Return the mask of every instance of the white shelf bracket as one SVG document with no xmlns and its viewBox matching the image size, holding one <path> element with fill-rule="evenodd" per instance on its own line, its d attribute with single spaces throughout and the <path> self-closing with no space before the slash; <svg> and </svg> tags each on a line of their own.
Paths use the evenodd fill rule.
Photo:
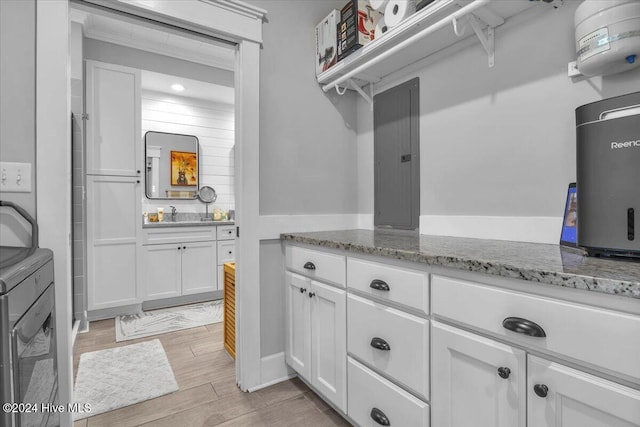
<svg viewBox="0 0 640 427">
<path fill-rule="evenodd" d="M 369 88 L 370 94 L 368 94 L 358 85 L 352 80 L 350 78 L 349 82 L 353 89 L 357 91 L 370 105 L 372 110 L 373 108 L 373 96 L 372 92 L 373 92 L 372 86 L 373 85 L 369 84 Z"/>
<path fill-rule="evenodd" d="M 490 26 L 487 29 L 486 36 L 479 21 L 474 15 L 470 15 L 468 20 L 481 43 L 488 56 L 488 66 L 493 67 L 495 63 L 495 56 L 494 27 Z"/>
<path fill-rule="evenodd" d="M 369 95 L 356 83 L 352 79 L 348 79 L 346 83 L 364 98 L 370 105 L 373 110 L 373 85 L 371 82 L 369 85 Z M 341 96 L 345 94 L 348 88 L 346 86 L 341 89 L 336 83 L 335 88 L 336 92 Z"/>
</svg>

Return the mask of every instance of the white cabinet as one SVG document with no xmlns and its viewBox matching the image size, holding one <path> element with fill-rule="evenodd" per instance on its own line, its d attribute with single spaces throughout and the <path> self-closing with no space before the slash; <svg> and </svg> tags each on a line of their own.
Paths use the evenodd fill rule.
<svg viewBox="0 0 640 427">
<path fill-rule="evenodd" d="M 604 379 L 552 362 L 533 356 L 528 356 L 528 425 L 538 427 L 625 427 L 640 426 L 640 391 L 631 389 Z"/>
<path fill-rule="evenodd" d="M 230 240 L 228 234 L 224 230 L 221 234 L 220 227 L 218 227 L 217 237 L 218 235 L 217 250 L 217 258 L 218 290 L 223 290 L 224 284 L 224 276 L 223 267 L 224 263 L 233 262 L 235 261 L 235 240 L 232 236 Z M 228 240 L 220 240 L 220 237 L 227 239 Z"/>
<path fill-rule="evenodd" d="M 86 61 L 86 111 L 88 115 L 87 125 L 87 174 L 96 175 L 139 176 L 143 163 L 141 157 L 142 144 L 141 139 L 141 105 L 140 70 L 122 66 L 94 61 Z"/>
<path fill-rule="evenodd" d="M 87 246 L 88 310 L 94 310 L 134 304 L 140 302 L 137 285 L 139 270 L 140 207 L 141 187 L 138 179 L 133 177 L 107 176 L 88 176 L 87 181 Z"/>
<path fill-rule="evenodd" d="M 526 357 L 524 351 L 433 321 L 432 326 L 432 425 L 440 427 L 526 427 Z"/>
<path fill-rule="evenodd" d="M 285 354 L 287 363 L 315 388 L 339 409 L 345 412 L 347 408 L 346 381 L 346 292 L 341 289 L 321 283 L 291 272 L 286 272 L 286 347 Z"/>
<path fill-rule="evenodd" d="M 93 310 L 136 304 L 141 301 L 139 289 L 140 259 L 141 207 L 140 170 L 143 164 L 141 159 L 140 100 L 140 70 L 92 61 L 86 62 L 87 161 L 87 190 L 86 195 L 87 217 L 87 275 L 88 309 Z"/>
<path fill-rule="evenodd" d="M 157 229 L 145 229 L 143 249 L 143 263 L 146 273 L 141 280 L 143 299 L 147 301 L 208 292 L 217 290 L 215 229 L 205 229 L 201 227 L 187 228 L 181 227 Z M 191 241 L 179 241 L 180 238 L 184 239 L 190 237 Z"/>
<path fill-rule="evenodd" d="M 194 242 L 192 243 L 184 243 L 182 247 L 182 294 L 186 295 L 218 290 L 216 274 L 216 267 L 213 262 L 216 258 L 216 247 L 215 242 Z"/>
</svg>

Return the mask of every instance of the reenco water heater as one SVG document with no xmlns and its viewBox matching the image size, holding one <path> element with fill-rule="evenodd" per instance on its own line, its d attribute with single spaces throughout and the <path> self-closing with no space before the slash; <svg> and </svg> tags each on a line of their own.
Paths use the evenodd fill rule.
<svg viewBox="0 0 640 427">
<path fill-rule="evenodd" d="M 577 187 L 578 245 L 586 249 L 590 255 L 614 255 L 640 257 L 640 92 L 602 100 L 576 108 L 577 144 Z"/>
</svg>

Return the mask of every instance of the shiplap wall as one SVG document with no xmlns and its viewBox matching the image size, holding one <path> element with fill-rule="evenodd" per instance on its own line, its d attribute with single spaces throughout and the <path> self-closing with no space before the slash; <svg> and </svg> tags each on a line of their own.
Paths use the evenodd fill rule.
<svg viewBox="0 0 640 427">
<path fill-rule="evenodd" d="M 200 145 L 200 186 L 207 185 L 214 188 L 218 196 L 217 200 L 210 208 L 226 210 L 235 208 L 234 191 L 234 105 L 219 103 L 199 99 L 176 96 L 147 90 L 142 90 L 142 128 L 143 136 L 148 131 L 154 131 L 193 135 L 198 138 Z M 203 205 L 197 201 L 151 200 L 143 197 L 143 211 L 154 211 L 156 207 L 172 204 L 178 206 L 182 211 L 199 212 L 204 210 Z"/>
</svg>

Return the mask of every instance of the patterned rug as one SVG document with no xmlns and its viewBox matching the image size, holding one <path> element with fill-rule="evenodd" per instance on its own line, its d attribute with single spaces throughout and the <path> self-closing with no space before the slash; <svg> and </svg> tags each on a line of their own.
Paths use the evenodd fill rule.
<svg viewBox="0 0 640 427">
<path fill-rule="evenodd" d="M 178 390 L 178 386 L 173 372 L 161 343 L 158 339 L 99 351 L 81 354 L 74 391 L 74 399 L 79 408 L 88 408 L 89 412 L 78 412 L 73 416 L 77 420 L 85 418 L 161 396 Z"/>
<path fill-rule="evenodd" d="M 207 302 L 144 312 L 139 314 L 120 316 L 116 317 L 115 327 L 116 331 L 116 341 L 118 342 L 202 326 L 208 324 L 217 323 L 223 321 L 223 300 Z"/>
</svg>

